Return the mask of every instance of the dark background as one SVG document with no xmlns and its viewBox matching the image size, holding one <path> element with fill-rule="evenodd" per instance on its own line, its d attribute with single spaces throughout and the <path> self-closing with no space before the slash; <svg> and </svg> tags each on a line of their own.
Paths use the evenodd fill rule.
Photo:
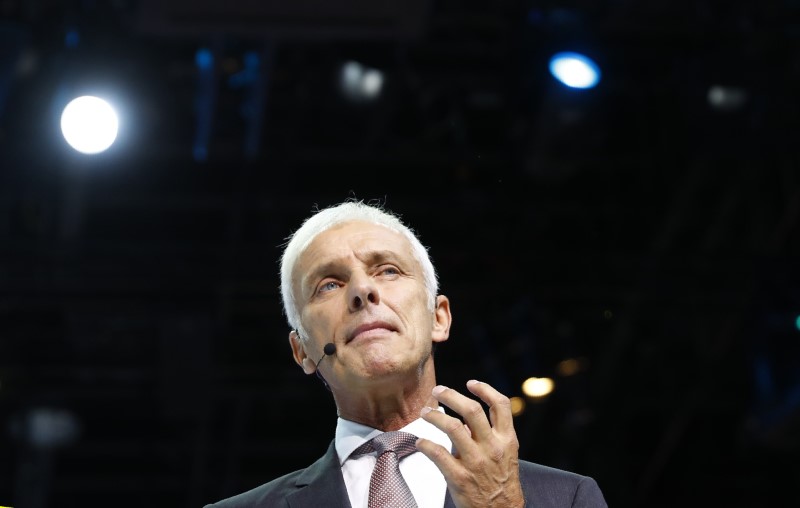
<svg viewBox="0 0 800 508">
<path fill-rule="evenodd" d="M 2 0 L 0 29 L 0 504 L 18 507 L 201 506 L 307 465 L 326 450 L 335 426 L 335 406 L 318 380 L 304 375 L 291 359 L 279 296 L 278 260 L 284 240 L 312 210 L 352 197 L 379 201 L 411 223 L 429 249 L 455 316 L 451 339 L 436 352 L 440 382 L 461 389 L 469 378 L 483 379 L 514 397 L 527 376 L 552 376 L 556 390 L 515 419 L 522 458 L 593 476 L 612 507 L 797 506 L 800 469 L 800 226 L 799 104 L 800 78 L 800 1 L 483 1 L 339 2 Z M 58 117 L 68 99 L 86 93 L 100 94 L 118 105 L 121 133 L 110 151 L 91 157 L 70 150 L 59 134 Z M 564 88 L 546 70 L 550 55 L 562 49 L 585 51 L 604 72 L 599 87 L 583 91 Z M 376 100 L 353 101 L 338 86 L 343 65 L 352 60 L 384 72 L 384 86 Z M 195 63 L 204 50 L 214 58 L 206 72 Z M 711 101 L 718 86 L 731 101 Z M 571 373 L 561 362 L 571 359 L 581 368 Z"/>
</svg>

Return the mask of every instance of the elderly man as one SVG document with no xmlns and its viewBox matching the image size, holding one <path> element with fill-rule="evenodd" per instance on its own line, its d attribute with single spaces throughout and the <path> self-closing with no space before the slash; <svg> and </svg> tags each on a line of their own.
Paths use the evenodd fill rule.
<svg viewBox="0 0 800 508">
<path fill-rule="evenodd" d="M 416 507 L 423 508 L 462 507 L 606 507 L 606 503 L 594 479 L 520 460 L 508 398 L 487 384 L 472 379 L 465 388 L 488 406 L 488 417 L 479 401 L 436 383 L 432 345 L 449 339 L 451 316 L 449 298 L 438 294 L 437 277 L 426 250 L 412 231 L 394 215 L 380 208 L 351 200 L 315 213 L 293 234 L 284 251 L 281 264 L 281 284 L 284 309 L 290 326 L 289 341 L 295 361 L 306 374 L 317 374 L 333 394 L 339 416 L 334 440 L 325 455 L 312 465 L 214 505 L 220 507 L 339 507 L 366 508 Z M 461 417 L 449 415 L 440 404 Z"/>
</svg>

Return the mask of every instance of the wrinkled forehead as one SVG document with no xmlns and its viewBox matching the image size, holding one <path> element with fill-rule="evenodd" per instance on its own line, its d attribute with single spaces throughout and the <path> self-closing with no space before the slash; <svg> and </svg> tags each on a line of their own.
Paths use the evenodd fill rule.
<svg viewBox="0 0 800 508">
<path fill-rule="evenodd" d="M 404 234 L 384 225 L 365 221 L 355 220 L 337 224 L 319 233 L 309 241 L 307 246 L 299 254 L 294 276 L 298 275 L 297 269 L 304 265 L 307 270 L 310 264 L 325 263 L 340 257 L 346 257 L 352 254 L 365 254 L 375 251 L 386 251 L 393 252 L 398 256 L 407 257 L 414 257 L 413 247 L 410 241 Z"/>
<path fill-rule="evenodd" d="M 362 259 L 379 254 L 385 256 L 393 255 L 398 258 L 407 260 L 413 263 L 415 267 L 419 267 L 420 263 L 415 256 L 413 247 L 409 239 L 402 233 L 394 230 L 387 226 L 370 222 L 356 220 L 337 224 L 319 233 L 309 241 L 307 246 L 300 252 L 292 274 L 293 286 L 296 291 L 306 276 L 322 265 L 334 264 L 338 261 L 343 261 L 353 256 Z"/>
</svg>

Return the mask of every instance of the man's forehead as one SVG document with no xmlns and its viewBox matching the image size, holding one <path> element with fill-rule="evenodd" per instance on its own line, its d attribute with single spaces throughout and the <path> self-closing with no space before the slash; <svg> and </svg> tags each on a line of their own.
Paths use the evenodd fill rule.
<svg viewBox="0 0 800 508">
<path fill-rule="evenodd" d="M 338 263 L 344 262 L 354 255 L 362 261 L 379 261 L 385 259 L 407 260 L 415 266 L 419 263 L 414 255 L 411 243 L 405 235 L 386 226 L 365 221 L 350 221 L 333 226 L 318 234 L 300 254 L 293 270 L 295 288 L 313 283 L 316 278 L 327 275 L 327 271 L 334 269 Z"/>
<path fill-rule="evenodd" d="M 413 249 L 409 240 L 401 233 L 383 225 L 362 221 L 350 221 L 333 226 L 318 234 L 303 252 L 300 257 L 308 255 L 317 256 L 327 254 L 334 256 L 343 253 L 348 253 L 354 250 L 372 250 L 397 251 L 398 254 L 411 253 Z"/>
</svg>

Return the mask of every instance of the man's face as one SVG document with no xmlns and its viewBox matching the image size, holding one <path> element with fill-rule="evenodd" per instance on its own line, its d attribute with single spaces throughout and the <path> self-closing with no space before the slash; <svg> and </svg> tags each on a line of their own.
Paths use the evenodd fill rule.
<svg viewBox="0 0 800 508">
<path fill-rule="evenodd" d="M 424 364 L 430 360 L 432 341 L 447 340 L 450 318 L 447 300 L 440 296 L 437 300 L 437 311 L 430 309 L 421 266 L 413 254 L 410 242 L 402 235 L 386 227 L 362 221 L 352 221 L 335 226 L 318 235 L 299 258 L 293 272 L 293 289 L 305 330 L 310 336 L 300 352 L 300 341 L 292 341 L 296 359 L 302 366 L 302 356 L 307 355 L 314 363 L 321 358 L 324 345 L 332 341 L 337 347 L 335 356 L 321 365 L 320 369 L 335 392 L 338 385 L 351 388 L 367 382 L 387 382 L 415 372 L 422 374 Z"/>
</svg>

